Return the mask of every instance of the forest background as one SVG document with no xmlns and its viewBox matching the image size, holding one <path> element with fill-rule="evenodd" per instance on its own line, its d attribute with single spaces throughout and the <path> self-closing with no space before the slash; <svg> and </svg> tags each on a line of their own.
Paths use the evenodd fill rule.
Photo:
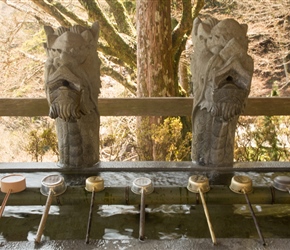
<svg viewBox="0 0 290 250">
<path fill-rule="evenodd" d="M 219 19 L 234 18 L 241 23 L 248 23 L 249 53 L 254 59 L 255 67 L 250 96 L 289 96 L 290 52 L 290 2 L 286 0 L 247 0 L 243 1 L 225 0 L 208 0 L 200 12 L 201 19 L 208 15 L 212 15 Z M 29 0 L 8 1 L 2 0 L 0 4 L 0 49 L 1 53 L 0 66 L 0 88 L 1 98 L 10 97 L 27 97 L 32 98 L 45 97 L 43 74 L 46 56 L 42 44 L 45 40 L 43 28 L 43 21 L 59 26 L 57 22 Z M 0 117 L 1 142 L 0 147 L 0 162 L 51 161 L 56 161 L 58 157 L 54 124 L 53 120 L 47 117 Z M 276 160 L 290 160 L 289 148 L 290 136 L 290 122 L 289 117 L 248 117 L 242 116 L 240 120 L 236 135 L 235 161 Z M 136 142 L 136 117 L 101 117 L 101 161 L 122 160 L 140 160 L 140 151 Z M 105 55 L 104 49 L 101 53 L 101 57 L 107 64 L 102 65 L 102 88 L 100 97 L 135 97 L 136 80 L 133 74 L 128 74 L 128 69 L 117 64 L 112 64 Z M 164 160 L 185 160 L 188 156 L 190 142 L 179 139 L 183 125 L 177 117 L 163 121 L 159 128 L 153 131 L 152 139 L 161 145 L 165 150 Z M 187 96 L 191 96 L 189 67 L 190 56 L 193 51 L 189 37 L 180 61 L 178 80 Z M 181 20 L 182 1 L 175 0 L 171 1 L 172 25 Z M 129 1 L 123 0 L 122 3 L 133 26 L 136 24 L 135 1 Z M 86 12 L 75 3 L 78 1 L 68 0 L 66 1 L 45 1 L 49 3 L 62 2 L 65 7 L 75 9 L 75 13 L 85 18 Z M 110 13 L 112 7 L 104 0 L 99 0 L 98 3 L 105 13 Z M 170 131 L 174 131 L 169 138 L 165 136 Z M 114 23 L 114 16 L 110 15 L 110 21 Z M 123 39 L 130 39 L 130 36 L 123 35 Z M 163 135 L 164 141 L 158 141 Z"/>
</svg>

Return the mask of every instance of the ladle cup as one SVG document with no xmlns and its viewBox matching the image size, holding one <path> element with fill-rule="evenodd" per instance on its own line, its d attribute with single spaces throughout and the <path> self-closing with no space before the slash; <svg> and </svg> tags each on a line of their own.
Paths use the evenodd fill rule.
<svg viewBox="0 0 290 250">
<path fill-rule="evenodd" d="M 232 177 L 230 188 L 233 192 L 240 194 L 244 194 L 245 196 L 246 201 L 250 209 L 251 214 L 254 221 L 255 226 L 259 236 L 264 246 L 266 245 L 264 238 L 262 234 L 259 226 L 253 209 L 248 197 L 248 193 L 251 193 L 253 190 L 252 184 L 252 180 L 247 176 L 241 176 L 236 176 Z"/>
<path fill-rule="evenodd" d="M 139 239 L 140 241 L 144 241 L 145 237 L 145 195 L 151 194 L 154 190 L 154 187 L 152 182 L 149 178 L 143 177 L 139 177 L 141 178 L 136 178 L 133 182 L 133 184 L 131 188 L 131 191 L 136 194 L 141 194 L 140 209 L 140 213 L 139 232 Z"/>
<path fill-rule="evenodd" d="M 194 175 L 189 177 L 187 188 L 190 192 L 197 193 L 199 193 L 201 198 L 204 211 L 211 236 L 213 244 L 215 245 L 217 244 L 216 239 L 211 222 L 206 203 L 204 197 L 203 193 L 205 193 L 209 191 L 210 189 L 208 178 L 204 176 Z"/>
<path fill-rule="evenodd" d="M 66 191 L 66 185 L 62 176 L 58 175 L 49 175 L 45 177 L 44 177 L 41 182 L 41 187 L 40 191 L 43 195 L 48 196 L 47 199 L 45 206 L 45 209 L 42 216 L 38 229 L 36 236 L 35 242 L 39 243 L 41 240 L 41 236 L 42 236 L 45 225 L 47 219 L 51 204 L 53 196 L 57 196 L 60 195 Z"/>
<path fill-rule="evenodd" d="M 90 233 L 93 210 L 95 196 L 95 192 L 99 192 L 103 190 L 104 188 L 104 179 L 98 176 L 92 176 L 86 179 L 86 185 L 85 189 L 89 192 L 92 192 L 90 207 L 88 222 L 87 228 L 86 239 L 85 243 L 88 244 L 89 242 L 89 237 Z"/>
<path fill-rule="evenodd" d="M 0 212 L 0 218 L 1 218 L 7 202 L 9 197 L 11 193 L 17 193 L 22 191 L 26 189 L 26 180 L 24 176 L 19 174 L 10 174 L 1 178 L 1 191 L 6 194 L 2 202 Z"/>
<path fill-rule="evenodd" d="M 288 176 L 278 176 L 274 178 L 273 184 L 274 188 L 280 191 L 285 191 L 283 192 L 287 191 L 290 195 L 290 177 Z"/>
</svg>

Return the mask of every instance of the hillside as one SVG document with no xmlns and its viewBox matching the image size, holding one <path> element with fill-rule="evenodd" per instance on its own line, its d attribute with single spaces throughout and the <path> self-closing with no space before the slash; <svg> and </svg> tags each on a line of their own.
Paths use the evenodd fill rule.
<svg viewBox="0 0 290 250">
<path fill-rule="evenodd" d="M 272 88 L 278 88 L 280 96 L 288 96 L 290 89 L 289 90 L 290 79 L 286 83 L 286 77 L 284 65 L 287 61 L 283 59 L 288 55 L 288 68 L 287 70 L 290 78 L 290 75 L 290 1 L 282 0 L 278 1 L 270 0 L 246 0 L 242 1 L 219 1 L 222 2 L 227 2 L 227 5 L 214 4 L 210 5 L 211 8 L 203 10 L 202 14 L 212 14 L 219 19 L 228 18 L 233 18 L 240 22 L 248 25 L 249 49 L 249 53 L 254 60 L 254 72 L 250 96 L 270 96 Z"/>
</svg>

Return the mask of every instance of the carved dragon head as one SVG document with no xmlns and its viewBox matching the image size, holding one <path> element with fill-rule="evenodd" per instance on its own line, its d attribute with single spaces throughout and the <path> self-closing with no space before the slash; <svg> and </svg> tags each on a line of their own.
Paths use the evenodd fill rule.
<svg viewBox="0 0 290 250">
<path fill-rule="evenodd" d="M 99 32 L 99 26 L 96 21 L 90 29 L 78 25 L 68 28 L 60 27 L 56 30 L 49 26 L 45 27 L 47 42 L 43 45 L 46 49 L 48 58 L 45 67 L 45 81 L 46 93 L 50 108 L 49 116 L 53 118 L 60 118 L 66 121 L 78 119 L 83 115 L 87 114 L 93 110 L 97 110 L 97 101 L 100 90 L 100 61 L 96 52 Z"/>
<path fill-rule="evenodd" d="M 194 27 L 192 32 L 195 49 L 192 59 L 191 68 L 193 74 L 193 78 L 195 102 L 195 108 L 206 109 L 215 117 L 226 122 L 230 120 L 234 117 L 241 114 L 245 104 L 245 101 L 250 91 L 251 82 L 253 71 L 253 60 L 247 53 L 248 46 L 247 29 L 247 25 L 239 23 L 233 19 L 227 19 L 220 21 L 214 18 L 209 18 L 203 21 L 198 18 L 194 22 Z"/>
</svg>

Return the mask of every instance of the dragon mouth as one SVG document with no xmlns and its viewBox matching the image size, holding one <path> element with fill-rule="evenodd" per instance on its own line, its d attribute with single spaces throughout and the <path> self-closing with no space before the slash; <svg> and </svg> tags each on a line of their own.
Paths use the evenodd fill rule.
<svg viewBox="0 0 290 250">
<path fill-rule="evenodd" d="M 240 89 L 236 84 L 232 83 L 223 83 L 225 84 L 221 85 L 220 89 Z"/>
<path fill-rule="evenodd" d="M 50 107 L 49 116 L 54 119 L 58 118 L 58 117 L 62 119 L 67 122 L 70 121 L 74 121 L 81 118 L 81 116 L 87 113 L 85 108 L 81 106 L 82 91 L 80 91 L 78 86 L 72 82 L 65 79 L 59 79 L 54 82 L 50 82 L 49 87 L 49 97 Z"/>
<path fill-rule="evenodd" d="M 244 89 L 239 88 L 236 84 L 230 83 L 227 82 L 226 84 L 222 84 L 220 88 L 215 89 L 213 93 L 213 102 L 214 104 L 211 110 L 211 112 L 212 116 L 219 117 L 221 121 L 222 120 L 224 121 L 228 121 L 234 118 L 235 116 L 240 115 L 244 108 L 246 99 L 248 94 L 248 91 Z"/>
<path fill-rule="evenodd" d="M 72 120 L 79 119 L 83 113 L 81 110 L 80 105 L 80 100 L 81 96 L 80 92 L 74 90 L 67 86 L 62 86 L 57 89 L 51 93 L 51 102 L 49 116 L 54 119 L 58 117 L 64 120 L 65 121 L 70 121 Z"/>
<path fill-rule="evenodd" d="M 219 82 L 217 84 L 217 88 L 220 89 L 243 89 L 239 81 L 240 78 L 235 75 L 234 76 L 230 75 L 228 75 L 219 80 Z"/>
<path fill-rule="evenodd" d="M 234 85 L 239 89 L 247 90 L 249 93 L 250 89 L 251 77 L 248 72 L 244 69 L 240 62 L 236 60 L 229 60 L 231 61 L 227 62 L 225 66 L 215 72 L 214 81 L 214 86 L 219 89 L 224 87 L 228 88 L 229 86 L 228 87 L 229 84 Z"/>
</svg>

